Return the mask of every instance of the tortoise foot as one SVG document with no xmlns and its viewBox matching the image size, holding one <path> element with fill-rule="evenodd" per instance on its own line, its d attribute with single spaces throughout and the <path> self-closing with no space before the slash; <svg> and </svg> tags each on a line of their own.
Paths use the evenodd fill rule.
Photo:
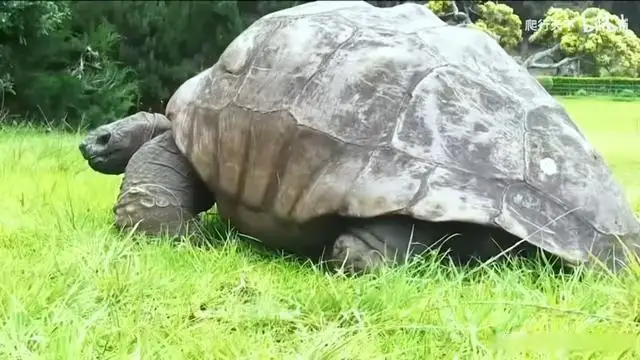
<svg viewBox="0 0 640 360">
<path fill-rule="evenodd" d="M 333 268 L 348 274 L 356 274 L 370 272 L 382 266 L 403 265 L 412 256 L 423 253 L 429 250 L 431 245 L 436 243 L 441 232 L 439 224 L 427 223 L 406 217 L 400 216 L 389 216 L 385 217 L 357 220 L 342 234 L 338 237 L 333 246 L 329 262 Z"/>
</svg>

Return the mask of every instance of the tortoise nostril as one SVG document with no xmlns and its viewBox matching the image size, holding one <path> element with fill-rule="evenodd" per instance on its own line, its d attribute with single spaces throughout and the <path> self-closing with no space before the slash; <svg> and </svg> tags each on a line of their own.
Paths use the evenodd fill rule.
<svg viewBox="0 0 640 360">
<path fill-rule="evenodd" d="M 110 133 L 105 133 L 97 137 L 96 142 L 100 145 L 106 145 L 109 141 L 111 136 Z"/>
</svg>

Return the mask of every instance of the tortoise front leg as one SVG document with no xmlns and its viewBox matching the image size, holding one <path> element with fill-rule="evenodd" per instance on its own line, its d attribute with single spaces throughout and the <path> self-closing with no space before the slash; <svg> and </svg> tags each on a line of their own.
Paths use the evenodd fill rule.
<svg viewBox="0 0 640 360">
<path fill-rule="evenodd" d="M 215 196 L 207 188 L 186 158 L 178 149 L 170 130 L 146 143 L 133 155 L 127 165 L 119 196 L 114 209 L 116 227 L 122 230 L 130 230 L 135 227 L 135 231 L 153 236 L 166 235 L 173 237 L 194 234 L 199 224 L 198 214 L 211 208 L 215 202 Z"/>
</svg>

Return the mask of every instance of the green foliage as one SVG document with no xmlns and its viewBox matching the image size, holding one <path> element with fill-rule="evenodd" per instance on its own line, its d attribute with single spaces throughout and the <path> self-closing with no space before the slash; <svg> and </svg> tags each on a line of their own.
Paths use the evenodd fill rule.
<svg viewBox="0 0 640 360">
<path fill-rule="evenodd" d="M 492 1 L 477 5 L 479 18 L 474 25 L 478 28 L 482 30 L 496 35 L 501 46 L 508 51 L 514 49 L 522 40 L 522 23 L 518 15 L 514 13 L 513 9 L 507 5 L 503 4 L 498 4 Z"/>
<path fill-rule="evenodd" d="M 0 31 L 4 40 L 18 40 L 21 44 L 25 45 L 30 38 L 47 35 L 53 31 L 57 30 L 64 21 L 69 18 L 70 14 L 68 1 L 61 1 L 57 2 L 49 1 L 0 1 Z"/>
<path fill-rule="evenodd" d="M 549 76 L 541 76 L 537 78 L 538 82 L 548 91 L 546 92 L 551 92 L 554 84 L 553 79 L 553 77 Z"/>
<path fill-rule="evenodd" d="M 559 76 L 555 77 L 541 76 L 536 78 L 551 95 L 568 96 L 585 96 L 589 95 L 598 96 L 608 96 L 616 98 L 636 98 L 640 96 L 640 78 L 608 77 L 567 77 Z"/>
<path fill-rule="evenodd" d="M 603 9 L 595 8 L 587 8 L 581 13 L 565 8 L 550 8 L 547 12 L 543 21 L 536 32 L 532 34 L 529 40 L 534 43 L 549 45 L 560 44 L 560 49 L 563 55 L 569 57 L 581 57 L 594 65 L 593 72 L 598 74 L 604 72 L 612 76 L 638 76 L 640 69 L 640 41 L 633 31 L 626 29 L 624 22 L 618 17 Z"/>
<path fill-rule="evenodd" d="M 453 12 L 455 8 L 454 6 L 455 2 L 452 0 L 431 0 L 424 5 L 433 12 L 436 16 L 440 17 L 444 17 L 444 16 Z"/>
<path fill-rule="evenodd" d="M 469 6 L 474 9 L 478 16 L 478 20 L 469 26 L 485 32 L 496 38 L 502 47 L 506 50 L 511 50 L 517 46 L 522 39 L 522 24 L 520 19 L 510 6 L 503 4 L 498 4 L 492 1 L 470 1 Z M 430 0 L 425 6 L 440 18 L 445 19 L 455 13 L 457 9 L 454 0 Z"/>
<path fill-rule="evenodd" d="M 24 47 L 44 37 L 57 30 L 70 16 L 68 2 L 62 1 L 58 2 L 48 1 L 0 1 L 0 93 L 7 93 L 15 94 L 12 74 L 12 70 L 15 66 L 15 58 L 11 56 L 17 47 Z"/>
<path fill-rule="evenodd" d="M 73 127 L 84 125 L 91 127 L 140 109 L 162 112 L 166 102 L 176 88 L 189 77 L 214 64 L 229 42 L 252 22 L 265 14 L 302 3 L 304 1 L 275 1 L 253 2 L 227 1 L 208 2 L 196 1 L 179 2 L 83 1 L 0 1 L 0 88 L 3 110 L 20 117 L 33 119 L 53 125 L 69 124 Z"/>
<path fill-rule="evenodd" d="M 626 88 L 628 89 L 622 89 L 619 93 L 618 95 L 621 97 L 630 98 L 636 97 L 638 94 L 631 89 Z"/>
<path fill-rule="evenodd" d="M 4 29 L 2 76 L 12 82 L 3 88 L 4 106 L 12 113 L 53 126 L 68 125 L 75 128 L 81 125 L 94 126 L 125 115 L 135 103 L 137 87 L 130 70 L 113 61 L 112 56 L 119 43 L 120 38 L 110 23 L 102 21 L 87 25 L 79 15 L 72 11 L 69 2 L 36 2 L 20 6 L 4 3 L 10 25 Z"/>
<path fill-rule="evenodd" d="M 584 89 L 580 89 L 575 92 L 576 97 L 577 96 L 587 96 L 588 94 L 588 92 Z"/>
<path fill-rule="evenodd" d="M 41 119 L 51 124 L 67 123 L 75 127 L 82 124 L 92 127 L 139 109 L 162 112 L 165 104 L 176 88 L 187 78 L 213 64 L 231 41 L 252 22 L 267 13 L 297 5 L 306 1 L 271 1 L 253 2 L 231 1 L 204 2 L 200 1 L 174 2 L 88 1 L 0 1 L 0 92 L 3 110 L 24 117 Z M 592 60 L 598 68 L 617 75 L 637 76 L 640 69 L 640 41 L 632 32 L 624 29 L 620 19 L 600 9 L 591 8 L 580 13 L 567 9 L 552 8 L 531 40 L 540 43 L 560 43 L 563 54 Z M 490 1 L 459 1 L 461 9 L 452 0 L 432 0 L 425 5 L 439 16 L 448 20 L 460 10 L 467 11 L 476 24 L 470 25 L 494 36 L 507 51 L 513 48 L 522 40 L 521 21 L 509 6 Z M 610 92 L 613 85 L 622 96 L 630 97 L 638 93 L 638 84 L 631 85 L 605 79 L 596 83 L 593 79 L 581 79 L 548 77 L 539 79 L 548 92 L 573 94 L 582 88 L 588 93 Z M 572 81 L 587 81 L 574 85 Z"/>
<path fill-rule="evenodd" d="M 554 87 L 563 86 L 575 86 L 583 85 L 586 87 L 591 87 L 595 85 L 619 89 L 640 89 L 640 78 L 628 77 L 565 77 L 559 76 L 557 77 L 552 77 L 554 85 Z"/>
<path fill-rule="evenodd" d="M 267 13 L 275 11 L 301 3 L 300 1 L 276 1 L 254 2 L 228 1 L 194 1 L 180 2 L 170 1 L 148 2 L 113 1 L 97 1 L 93 2 L 77 1 L 72 8 L 74 12 L 82 15 L 86 22 L 96 22 L 104 19 L 113 25 L 122 37 L 116 58 L 136 71 L 139 79 L 144 79 L 140 83 L 140 97 L 138 106 L 144 110 L 162 112 L 166 103 L 177 87 L 189 77 L 213 65 L 229 43 L 253 21 Z"/>
<path fill-rule="evenodd" d="M 139 78 L 145 80 L 140 82 L 140 106 L 146 110 L 163 111 L 163 104 L 180 84 L 189 77 L 213 64 L 223 49 L 243 28 L 235 2 L 222 1 L 218 2 L 147 2 L 112 1 L 86 2 L 79 1 L 74 4 L 74 12 L 81 15 L 87 22 L 97 22 L 103 19 L 111 23 L 122 37 L 116 53 L 118 59 L 135 70 Z"/>
</svg>

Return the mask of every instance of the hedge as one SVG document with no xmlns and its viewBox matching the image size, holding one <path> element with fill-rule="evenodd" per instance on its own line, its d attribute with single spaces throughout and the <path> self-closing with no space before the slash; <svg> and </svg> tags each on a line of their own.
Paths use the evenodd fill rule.
<svg viewBox="0 0 640 360">
<path fill-rule="evenodd" d="M 562 96 L 573 95 L 609 95 L 625 97 L 635 97 L 640 96 L 640 78 L 608 77 L 577 77 L 547 76 L 540 76 L 536 78 L 544 88 L 552 95 L 558 95 Z"/>
</svg>

